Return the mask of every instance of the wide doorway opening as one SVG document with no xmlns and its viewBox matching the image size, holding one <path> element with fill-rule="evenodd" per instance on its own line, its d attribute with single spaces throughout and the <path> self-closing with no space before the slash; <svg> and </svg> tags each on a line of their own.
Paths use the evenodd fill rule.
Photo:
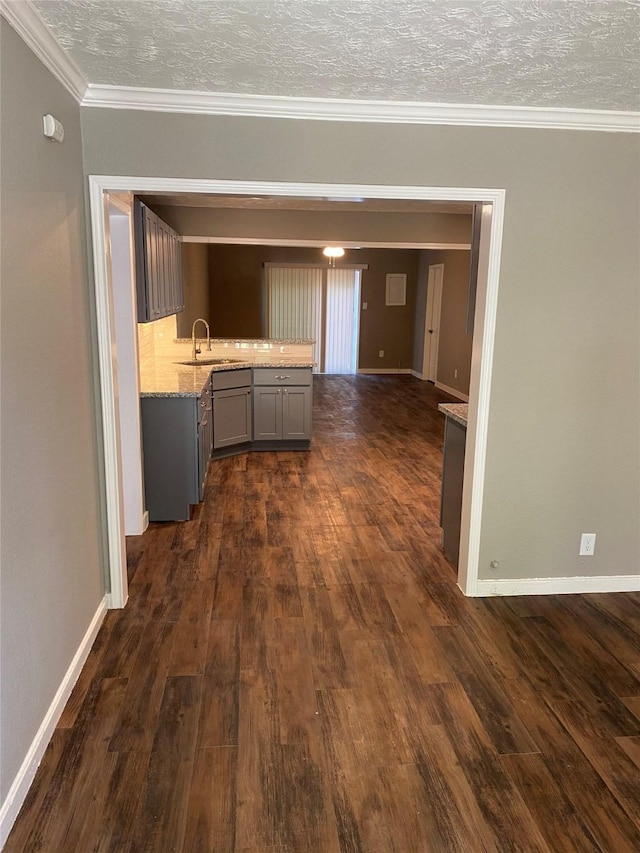
<svg viewBox="0 0 640 853">
<path fill-rule="evenodd" d="M 250 197 L 252 203 L 258 197 L 286 199 L 304 198 L 359 203 L 370 200 L 404 200 L 407 204 L 434 201 L 452 204 L 476 204 L 481 213 L 477 289 L 475 296 L 475 328 L 470 380 L 469 405 L 458 584 L 467 596 L 479 594 L 477 582 L 493 351 L 505 193 L 504 189 L 443 188 L 399 186 L 303 184 L 101 176 L 89 176 L 100 382 L 102 395 L 102 418 L 105 484 L 104 491 L 108 545 L 111 607 L 123 607 L 127 599 L 126 558 L 122 520 L 122 477 L 117 390 L 117 357 L 113 350 L 114 324 L 107 259 L 105 198 L 109 192 L 150 193 L 195 193 Z M 409 244 L 393 241 L 393 248 L 421 248 L 424 244 L 417 240 Z M 256 243 L 254 236 L 238 242 Z M 280 237 L 275 246 L 289 243 Z M 353 240 L 354 247 L 362 242 Z"/>
</svg>

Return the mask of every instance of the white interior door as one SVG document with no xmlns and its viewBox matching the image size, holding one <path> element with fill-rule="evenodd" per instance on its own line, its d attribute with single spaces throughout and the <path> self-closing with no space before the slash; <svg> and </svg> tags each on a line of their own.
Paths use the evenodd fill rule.
<svg viewBox="0 0 640 853">
<path fill-rule="evenodd" d="M 423 362 L 423 375 L 430 381 L 436 382 L 437 370 L 441 312 L 444 264 L 429 265 L 424 347 Z"/>
</svg>

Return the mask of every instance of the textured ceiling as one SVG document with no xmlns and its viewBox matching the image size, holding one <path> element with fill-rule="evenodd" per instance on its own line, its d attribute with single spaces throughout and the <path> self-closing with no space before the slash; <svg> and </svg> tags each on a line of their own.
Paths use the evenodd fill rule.
<svg viewBox="0 0 640 853">
<path fill-rule="evenodd" d="M 34 0 L 33 4 L 60 43 L 81 68 L 90 83 L 255 95 L 617 110 L 640 110 L 640 0 L 337 0 L 241 0 L 232 3 L 219 0 Z"/>
</svg>

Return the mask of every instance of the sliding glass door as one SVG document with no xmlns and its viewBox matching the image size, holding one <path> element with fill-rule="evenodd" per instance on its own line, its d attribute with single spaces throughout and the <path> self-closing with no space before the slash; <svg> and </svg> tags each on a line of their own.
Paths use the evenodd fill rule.
<svg viewBox="0 0 640 853">
<path fill-rule="evenodd" d="M 315 339 L 314 360 L 318 363 L 315 372 L 339 374 L 357 373 L 358 330 L 361 270 L 345 268 L 266 266 L 266 281 L 267 335 L 273 338 L 300 339 Z"/>
</svg>

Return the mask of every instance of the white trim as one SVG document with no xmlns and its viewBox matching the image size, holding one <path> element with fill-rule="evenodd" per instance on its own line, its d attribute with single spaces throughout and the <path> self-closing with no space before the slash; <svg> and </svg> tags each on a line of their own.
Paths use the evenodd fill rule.
<svg viewBox="0 0 640 853">
<path fill-rule="evenodd" d="M 102 415 L 102 431 L 105 461 L 105 494 L 107 517 L 107 538 L 110 584 L 110 608 L 123 608 L 127 600 L 127 573 L 124 531 L 124 514 L 122 496 L 121 459 L 119 433 L 119 419 L 117 393 L 117 377 L 114 372 L 115 335 L 106 238 L 106 229 L 108 225 L 108 195 L 90 179 L 89 183 L 97 331 L 99 355 Z"/>
<path fill-rule="evenodd" d="M 215 237 L 191 236 L 182 236 L 183 242 L 196 243 L 242 245 L 260 245 L 294 247 L 321 247 L 326 246 L 326 241 L 305 239 L 268 238 L 258 237 L 244 238 L 219 236 Z M 375 241 L 342 241 L 341 245 L 346 249 L 373 248 L 382 247 L 392 249 L 411 249 L 456 250 L 469 251 L 472 246 L 468 243 L 431 243 Z"/>
<path fill-rule="evenodd" d="M 0 809 L 0 850 L 5 843 L 17 816 L 23 804 L 36 772 L 73 688 L 90 651 L 107 611 L 108 601 L 106 595 L 100 603 L 78 648 L 61 682 L 18 772 Z"/>
<path fill-rule="evenodd" d="M 33 5 L 27 0 L 20 2 L 9 2 L 9 0 L 0 0 L 0 13 L 11 25 L 26 44 L 47 68 L 65 87 L 78 102 L 82 102 L 87 90 L 88 83 L 82 72 L 71 57 L 59 44 Z"/>
<path fill-rule="evenodd" d="M 143 533 L 148 529 L 149 525 L 149 512 L 145 511 L 142 518 L 142 533 Z"/>
<path fill-rule="evenodd" d="M 592 130 L 615 132 L 640 132 L 640 113 L 628 111 L 527 107 L 416 102 L 313 98 L 242 94 L 89 84 L 82 101 L 82 106 L 182 113 L 334 121 L 534 128 Z"/>
<path fill-rule="evenodd" d="M 404 368 L 358 368 L 356 373 L 361 374 L 375 375 L 390 374 L 405 374 L 409 375 L 413 373 L 412 369 Z"/>
<path fill-rule="evenodd" d="M 469 395 L 470 399 L 465 456 L 458 577 L 458 583 L 466 595 L 473 596 L 478 579 L 489 415 L 497 306 L 505 204 L 505 191 L 497 191 L 491 205 L 482 202 L 476 301 Z"/>
<path fill-rule="evenodd" d="M 437 381 L 435 381 L 434 384 L 436 388 L 456 397 L 461 400 L 468 403 L 469 401 L 469 396 L 464 394 L 458 390 Z"/>
<path fill-rule="evenodd" d="M 126 558 L 120 518 L 120 496 L 118 478 L 117 427 L 114 397 L 111 339 L 111 320 L 104 236 L 105 215 L 102 197 L 105 190 L 156 193 L 175 192 L 306 197 L 329 196 L 337 198 L 383 198 L 478 202 L 494 212 L 486 220 L 489 243 L 486 286 L 479 287 L 474 350 L 477 346 L 479 365 L 472 372 L 470 388 L 470 422 L 473 426 L 473 441 L 469 440 L 472 429 L 468 430 L 466 459 L 470 467 L 465 480 L 465 499 L 463 503 L 462 532 L 468 543 L 461 551 L 459 580 L 467 595 L 473 594 L 477 577 L 492 369 L 495 322 L 497 307 L 505 190 L 480 188 L 257 182 L 91 175 L 89 180 L 92 244 L 95 279 L 98 347 L 104 438 L 105 492 L 109 549 L 109 565 L 113 606 L 122 606 L 122 584 L 126 579 Z M 411 375 L 411 368 L 400 371 Z"/>
<path fill-rule="evenodd" d="M 486 596 L 554 595 L 561 594 L 577 594 L 623 592 L 640 592 L 640 578 L 637 574 L 617 576 L 582 576 L 550 578 L 504 579 L 480 579 L 476 583 L 473 595 L 477 597 Z"/>
<path fill-rule="evenodd" d="M 422 373 L 412 369 L 411 371 L 411 375 L 418 379 L 422 381 L 428 381 L 428 378 Z"/>
</svg>

